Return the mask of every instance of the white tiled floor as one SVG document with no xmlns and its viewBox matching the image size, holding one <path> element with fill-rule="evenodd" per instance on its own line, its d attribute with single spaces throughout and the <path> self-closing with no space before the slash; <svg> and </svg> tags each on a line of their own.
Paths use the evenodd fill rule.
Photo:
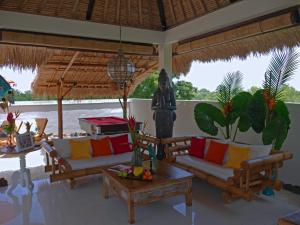
<svg viewBox="0 0 300 225">
<path fill-rule="evenodd" d="M 6 188 L 0 189 L 0 224 L 8 225 L 102 225 L 118 225 L 127 224 L 127 209 L 125 203 L 115 196 L 105 200 L 101 195 L 102 181 L 101 176 L 96 177 L 87 177 L 79 180 L 78 184 L 74 190 L 70 190 L 67 182 L 60 182 L 51 184 L 46 180 L 41 180 L 35 181 L 35 187 L 32 195 L 28 194 L 26 190 L 19 186 L 11 195 L 6 192 Z M 136 207 L 136 224 L 151 225 L 163 225 L 167 224 L 178 225 L 257 225 L 275 225 L 277 218 L 300 207 L 300 196 L 284 191 L 277 193 L 275 197 L 270 197 L 260 196 L 250 203 L 243 200 L 238 200 L 230 204 L 224 204 L 221 198 L 221 190 L 203 182 L 198 179 L 193 179 L 193 206 L 187 209 L 184 203 L 184 197 L 177 197 L 166 200 L 156 202 L 149 205 Z"/>
</svg>

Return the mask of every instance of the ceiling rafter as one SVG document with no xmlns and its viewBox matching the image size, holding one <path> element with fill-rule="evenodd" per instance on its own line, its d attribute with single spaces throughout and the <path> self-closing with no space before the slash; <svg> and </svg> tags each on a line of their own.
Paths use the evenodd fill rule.
<svg viewBox="0 0 300 225">
<path fill-rule="evenodd" d="M 142 17 L 142 4 L 141 0 L 138 1 L 138 7 L 139 5 L 138 9 L 139 8 L 138 12 L 140 13 L 138 13 L 139 17 L 139 24 L 142 25 L 143 24 Z"/>
<path fill-rule="evenodd" d="M 193 13 L 193 17 L 194 19 L 197 15 L 195 8 L 194 2 L 192 1 L 188 1 L 188 3 L 189 3 Z"/>
<path fill-rule="evenodd" d="M 109 0 L 105 0 L 104 8 L 103 19 L 106 20 L 106 16 L 108 7 Z"/>
<path fill-rule="evenodd" d="M 172 17 L 174 25 L 175 24 L 177 23 L 177 21 L 174 11 L 174 7 L 172 1 L 173 0 L 168 0 L 169 5 Z"/>
<path fill-rule="evenodd" d="M 121 23 L 120 16 L 120 9 L 121 11 L 120 7 L 121 3 L 120 5 L 120 0 L 117 0 L 117 4 L 116 11 L 117 9 L 116 18 L 116 22 L 120 24 Z"/>
<path fill-rule="evenodd" d="M 79 3 L 80 0 L 76 0 L 73 6 L 72 13 L 72 17 L 73 15 L 76 19 L 76 14 Z"/>
<path fill-rule="evenodd" d="M 184 17 L 184 20 L 188 19 L 187 18 L 186 11 L 185 13 L 184 7 L 182 3 L 182 1 L 179 1 L 180 8 Z"/>
<path fill-rule="evenodd" d="M 204 9 L 205 13 L 208 13 L 209 11 L 204 1 L 202 0 L 200 0 L 201 3 Z"/>
<path fill-rule="evenodd" d="M 130 17 L 131 12 L 130 14 L 131 1 L 129 0 L 127 2 L 127 24 L 131 24 L 130 23 L 129 19 Z"/>
<path fill-rule="evenodd" d="M 88 8 L 87 11 L 86 16 L 86 20 L 91 20 L 93 13 L 95 4 L 95 0 L 89 0 Z"/>
<path fill-rule="evenodd" d="M 160 19 L 161 27 L 162 31 L 165 31 L 167 28 L 165 13 L 164 5 L 162 0 L 157 0 L 157 4 L 158 6 Z"/>
</svg>

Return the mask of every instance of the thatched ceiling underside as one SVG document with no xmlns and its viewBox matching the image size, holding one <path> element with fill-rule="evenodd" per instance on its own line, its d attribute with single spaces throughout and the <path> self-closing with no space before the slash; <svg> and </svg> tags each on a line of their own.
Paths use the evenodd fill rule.
<svg viewBox="0 0 300 225">
<path fill-rule="evenodd" d="M 51 55 L 51 56 L 46 63 L 38 68 L 37 75 L 32 85 L 33 94 L 40 96 L 57 96 L 58 92 L 58 88 L 61 84 L 63 88 L 62 93 L 66 92 L 66 98 L 102 97 L 120 97 L 123 93 L 109 77 L 107 74 L 107 62 L 116 54 L 106 53 L 78 52 L 77 57 L 73 56 L 77 53 L 74 51 L 57 51 Z M 147 56 L 127 55 L 133 62 L 136 68 L 136 71 L 134 75 L 133 82 L 130 87 L 130 92 L 152 72 L 157 69 L 158 61 L 157 56 Z M 72 65 L 69 64 L 73 59 Z"/>
<path fill-rule="evenodd" d="M 18 12 L 55 17 L 96 22 L 96 23 L 117 24 L 121 22 L 123 26 L 135 27 L 140 28 L 156 30 L 165 30 L 214 11 L 229 5 L 236 0 L 24 0 L 4 0 L 0 2 L 0 10 L 14 11 Z"/>
<path fill-rule="evenodd" d="M 173 73 L 178 74 L 187 74 L 189 71 L 193 61 L 208 62 L 219 60 L 230 60 L 235 57 L 242 59 L 244 59 L 251 54 L 258 55 L 267 53 L 273 50 L 274 48 L 279 49 L 286 47 L 290 47 L 299 46 L 300 42 L 300 34 L 299 13 L 298 10 L 286 13 L 270 18 L 264 19 L 224 31 L 199 37 L 173 44 Z"/>
</svg>

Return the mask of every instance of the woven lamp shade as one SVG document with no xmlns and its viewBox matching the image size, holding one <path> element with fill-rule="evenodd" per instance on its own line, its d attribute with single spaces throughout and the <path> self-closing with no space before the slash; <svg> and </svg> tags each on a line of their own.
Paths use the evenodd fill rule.
<svg viewBox="0 0 300 225">
<path fill-rule="evenodd" d="M 125 86 L 130 80 L 131 82 L 135 71 L 135 67 L 132 61 L 128 58 L 126 58 L 122 52 L 123 51 L 119 51 L 118 55 L 108 62 L 107 66 L 108 74 L 112 80 L 118 84 L 121 88 Z"/>
</svg>

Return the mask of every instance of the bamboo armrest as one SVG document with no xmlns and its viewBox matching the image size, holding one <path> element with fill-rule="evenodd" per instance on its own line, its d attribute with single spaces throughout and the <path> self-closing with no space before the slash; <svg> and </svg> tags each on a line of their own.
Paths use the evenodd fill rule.
<svg viewBox="0 0 300 225">
<path fill-rule="evenodd" d="M 41 144 L 43 150 L 52 158 L 57 158 L 59 155 L 56 150 L 45 141 L 42 141 Z"/>
<path fill-rule="evenodd" d="M 190 141 L 192 137 L 190 136 L 184 136 L 182 137 L 177 137 L 169 138 L 165 138 L 161 139 L 161 144 L 170 144 L 180 142 Z"/>
<path fill-rule="evenodd" d="M 273 164 L 280 163 L 285 160 L 291 159 L 293 156 L 291 153 L 287 152 L 280 152 L 278 153 L 273 154 L 263 157 L 261 157 L 244 161 L 241 164 L 241 169 L 254 169 L 259 168 L 264 166 Z"/>
</svg>

